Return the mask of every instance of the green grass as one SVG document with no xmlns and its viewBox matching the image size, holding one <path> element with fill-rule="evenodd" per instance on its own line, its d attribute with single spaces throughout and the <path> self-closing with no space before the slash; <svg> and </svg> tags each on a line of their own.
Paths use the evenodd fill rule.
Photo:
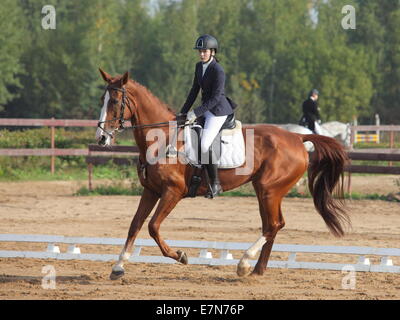
<svg viewBox="0 0 400 320">
<path fill-rule="evenodd" d="M 256 196 L 255 192 L 251 193 L 252 192 L 245 192 L 238 190 L 232 190 L 234 191 L 230 191 L 224 192 L 220 195 L 226 197 L 254 197 Z"/>
<path fill-rule="evenodd" d="M 357 149 L 366 149 L 370 148 L 377 149 L 389 149 L 390 147 L 390 143 L 388 142 L 382 142 L 378 144 L 369 142 L 370 143 L 360 143 L 354 144 L 354 148 Z M 395 139 L 395 144 L 394 142 L 393 148 L 400 148 L 400 143 L 396 141 L 398 141 L 398 139 Z"/>
<path fill-rule="evenodd" d="M 55 165 L 55 173 L 51 175 L 50 166 L 50 157 L 0 157 L 0 181 L 36 181 L 75 180 L 79 181 L 88 179 L 88 172 L 85 157 L 57 157 Z M 135 166 L 118 166 L 110 163 L 103 166 L 94 166 L 93 171 L 93 179 L 111 179 L 115 180 L 128 179 L 135 179 L 137 175 Z"/>
<path fill-rule="evenodd" d="M 91 196 L 108 195 L 106 196 L 113 195 L 121 195 L 128 196 L 137 195 L 141 195 L 142 193 L 143 188 L 140 186 L 133 186 L 130 188 L 128 188 L 120 184 L 114 184 L 116 185 L 106 186 L 99 186 L 95 188 L 91 191 L 88 188 L 84 187 L 81 188 L 73 195 L 78 196 Z"/>
</svg>

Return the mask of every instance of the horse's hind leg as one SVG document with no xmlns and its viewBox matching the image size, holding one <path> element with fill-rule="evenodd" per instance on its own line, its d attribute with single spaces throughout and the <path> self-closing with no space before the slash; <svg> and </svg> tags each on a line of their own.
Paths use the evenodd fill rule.
<svg viewBox="0 0 400 320">
<path fill-rule="evenodd" d="M 281 195 L 274 195 L 273 193 L 267 192 L 263 185 L 259 184 L 253 183 L 258 197 L 260 213 L 262 221 L 262 235 L 245 253 L 238 265 L 237 270 L 237 274 L 240 276 L 245 276 L 251 273 L 251 268 L 248 262 L 248 259 L 255 258 L 258 251 L 261 249 L 261 253 L 257 263 L 253 271 L 253 274 L 262 275 L 266 267 L 277 232 L 284 227 L 285 223 L 280 208 L 282 197 Z"/>
<path fill-rule="evenodd" d="M 149 215 L 157 202 L 159 197 L 149 190 L 145 188 L 142 195 L 137 211 L 131 223 L 127 239 L 117 262 L 113 267 L 110 277 L 111 280 L 116 280 L 124 275 L 124 270 L 123 266 L 124 262 L 129 259 L 131 250 L 135 239 L 141 228 L 145 220 Z"/>
<path fill-rule="evenodd" d="M 172 250 L 162 238 L 159 232 L 160 226 L 163 221 L 173 209 L 182 197 L 178 192 L 176 193 L 170 190 L 164 193 L 161 198 L 156 210 L 148 226 L 150 236 L 154 239 L 160 248 L 164 256 L 171 258 L 185 264 L 189 263 L 186 254 L 182 251 L 179 250 L 177 251 Z"/>
<path fill-rule="evenodd" d="M 256 265 L 252 273 L 254 275 L 262 275 L 266 269 L 273 245 L 277 232 L 284 227 L 285 223 L 282 215 L 281 208 L 281 197 L 277 197 L 277 198 L 266 204 L 267 210 L 262 216 L 263 223 L 263 236 L 265 237 L 266 241 L 262 248 L 261 253 L 258 260 Z"/>
</svg>

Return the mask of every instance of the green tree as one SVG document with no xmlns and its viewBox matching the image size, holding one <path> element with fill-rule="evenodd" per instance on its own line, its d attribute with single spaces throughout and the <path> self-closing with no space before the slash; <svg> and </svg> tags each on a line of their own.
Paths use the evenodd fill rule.
<svg viewBox="0 0 400 320">
<path fill-rule="evenodd" d="M 192 83 L 194 66 L 197 61 L 196 51 L 192 50 L 197 33 L 196 30 L 197 12 L 194 0 L 187 0 L 180 2 L 175 2 L 161 3 L 160 8 L 153 20 L 154 24 L 150 47 L 152 51 L 147 57 L 147 61 L 143 66 L 146 70 L 146 82 L 155 94 L 177 111 L 181 108 Z"/>
<path fill-rule="evenodd" d="M 98 0 L 49 0 L 45 3 L 54 5 L 57 13 L 56 30 L 43 30 L 41 26 L 43 4 L 35 0 L 4 0 L 0 14 L 0 71 L 2 75 L 0 82 L 0 111 L 2 116 L 17 117 L 98 118 L 98 104 L 104 84 L 98 72 L 99 66 L 112 74 L 121 74 L 129 69 L 133 79 L 142 83 L 173 108 L 179 110 L 191 86 L 195 64 L 198 60 L 197 52 L 192 49 L 195 39 L 202 33 L 212 34 L 218 39 L 220 46 L 218 56 L 227 76 L 226 93 L 238 103 L 237 116 L 246 122 L 297 122 L 301 113 L 301 105 L 310 89 L 315 87 L 321 92 L 320 103 L 323 120 L 351 121 L 354 115 L 366 122 L 378 111 L 383 122 L 400 122 L 399 103 L 400 57 L 399 48 L 400 2 L 392 0 L 295 0 L 120 0 L 116 1 Z M 342 7 L 350 4 L 356 8 L 357 26 L 355 30 L 344 30 L 340 24 L 343 18 Z"/>
<path fill-rule="evenodd" d="M 122 9 L 118 3 L 101 0 L 64 1 L 58 0 L 49 1 L 56 9 L 56 30 L 44 30 L 41 26 L 41 4 L 33 0 L 19 2 L 28 20 L 28 33 L 30 41 L 25 42 L 24 52 L 21 60 L 26 70 L 25 74 L 19 78 L 24 88 L 20 92 L 20 98 L 15 100 L 7 106 L 7 115 L 21 117 L 64 117 L 93 118 L 98 117 L 99 110 L 97 106 L 101 93 L 97 87 L 104 84 L 98 74 L 99 65 L 113 73 L 123 68 L 122 60 L 124 52 L 121 41 L 119 17 Z"/>
<path fill-rule="evenodd" d="M 370 100 L 371 111 L 364 114 L 357 114 L 360 123 L 366 123 L 371 122 L 374 117 L 372 113 L 377 112 L 377 107 L 382 104 L 382 99 L 380 89 L 383 86 L 382 82 L 384 73 L 380 71 L 384 63 L 385 43 L 385 29 L 379 18 L 379 13 L 382 2 L 378 2 L 373 0 L 356 0 L 355 2 L 357 22 L 356 29 L 348 32 L 349 42 L 352 46 L 363 48 L 368 60 L 368 66 L 366 70 L 369 79 L 371 79 L 373 89 L 371 101 Z"/>
<path fill-rule="evenodd" d="M 129 70 L 133 79 L 147 85 L 149 76 L 147 67 L 150 63 L 150 59 L 154 58 L 153 52 L 155 39 L 154 41 L 153 36 L 154 29 L 152 18 L 149 13 L 148 4 L 149 6 L 149 0 L 127 0 L 122 12 L 120 20 L 122 25 L 119 37 L 120 37 L 123 43 L 123 51 L 124 55 L 122 63 L 126 70 L 125 71 Z M 122 72 L 123 70 L 118 71 Z"/>
<path fill-rule="evenodd" d="M 5 104 L 11 100 L 17 97 L 18 88 L 21 88 L 21 84 L 17 76 L 24 72 L 24 67 L 21 62 L 21 56 L 23 52 L 23 44 L 26 39 L 24 36 L 25 22 L 23 13 L 18 4 L 15 0 L 4 0 L 1 5 L 0 12 L 0 69 L 1 73 L 0 82 L 0 113 L 3 109 Z"/>
<path fill-rule="evenodd" d="M 263 118 L 269 122 L 284 122 L 298 120 L 302 94 L 305 86 L 309 84 L 307 66 L 311 48 L 308 39 L 311 19 L 308 14 L 308 0 L 286 2 L 273 0 L 255 0 L 244 3 L 242 11 L 240 57 L 244 72 L 250 72 L 260 86 L 260 94 L 256 108 L 262 110 Z"/>
<path fill-rule="evenodd" d="M 314 54 L 313 84 L 320 89 L 320 99 L 321 113 L 324 121 L 335 120 L 346 122 L 350 122 L 356 116 L 370 114 L 371 110 L 370 102 L 373 94 L 372 82 L 369 71 L 370 63 L 370 58 L 366 52 L 364 47 L 350 41 L 351 37 L 352 29 L 346 30 L 342 28 L 341 22 L 343 18 L 342 9 L 344 5 L 351 4 L 357 8 L 356 3 L 347 1 L 318 1 L 316 8 L 318 12 L 318 22 L 315 30 L 314 37 L 315 41 L 313 50 Z"/>
<path fill-rule="evenodd" d="M 383 74 L 383 87 L 381 92 L 383 103 L 378 106 L 377 110 L 381 117 L 384 123 L 400 123 L 400 104 L 399 100 L 400 96 L 400 89 L 399 85 L 400 81 L 400 36 L 399 32 L 400 22 L 400 5 L 397 1 L 397 6 L 393 6 L 392 10 L 388 13 L 386 22 L 387 31 L 385 39 L 386 45 Z"/>
</svg>

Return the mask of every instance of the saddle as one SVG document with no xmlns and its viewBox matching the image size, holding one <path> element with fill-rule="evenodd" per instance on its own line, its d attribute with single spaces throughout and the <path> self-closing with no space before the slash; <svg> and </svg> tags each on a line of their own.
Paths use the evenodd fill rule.
<svg viewBox="0 0 400 320">
<path fill-rule="evenodd" d="M 305 116 L 303 115 L 300 119 L 298 123 L 298 125 L 308 128 L 309 126 L 308 121 L 307 121 Z"/>
<path fill-rule="evenodd" d="M 236 126 L 236 122 L 234 113 L 230 114 L 232 115 L 228 115 L 228 116 L 221 128 L 221 130 L 228 129 L 234 129 Z"/>
<path fill-rule="evenodd" d="M 220 130 L 211 147 L 211 149 L 214 155 L 214 163 L 218 164 L 218 168 L 223 169 L 229 169 L 239 167 L 245 162 L 245 148 L 241 122 L 235 119 L 234 114 L 230 114 L 227 118 Z M 202 162 L 201 145 L 200 143 L 203 131 L 204 119 L 201 119 L 190 126 L 186 126 L 184 130 L 184 152 L 189 164 L 200 169 Z"/>
<path fill-rule="evenodd" d="M 225 122 L 221 128 L 219 133 L 213 142 L 210 151 L 213 155 L 213 163 L 218 164 L 218 169 L 230 169 L 239 167 L 243 165 L 245 161 L 245 145 L 242 130 L 242 125 L 240 121 L 236 120 L 234 114 L 230 114 L 227 118 Z M 201 120 L 190 126 L 185 127 L 184 132 L 184 153 L 187 162 L 196 169 L 191 182 L 188 195 L 190 197 L 195 197 L 197 189 L 200 184 L 201 180 L 202 160 L 202 156 L 207 158 L 208 162 L 208 155 L 202 155 L 200 142 L 202 135 L 204 121 Z"/>
</svg>

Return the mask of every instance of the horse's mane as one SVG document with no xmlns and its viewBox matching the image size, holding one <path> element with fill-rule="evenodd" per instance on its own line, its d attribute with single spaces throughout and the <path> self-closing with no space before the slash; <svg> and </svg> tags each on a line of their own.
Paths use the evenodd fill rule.
<svg viewBox="0 0 400 320">
<path fill-rule="evenodd" d="M 175 111 L 170 108 L 170 106 L 163 102 L 156 96 L 147 88 L 136 81 L 131 79 L 129 79 L 128 83 L 132 84 L 135 89 L 140 91 L 149 97 L 150 100 L 154 100 L 157 104 L 161 106 L 171 113 L 175 115 Z"/>
</svg>

